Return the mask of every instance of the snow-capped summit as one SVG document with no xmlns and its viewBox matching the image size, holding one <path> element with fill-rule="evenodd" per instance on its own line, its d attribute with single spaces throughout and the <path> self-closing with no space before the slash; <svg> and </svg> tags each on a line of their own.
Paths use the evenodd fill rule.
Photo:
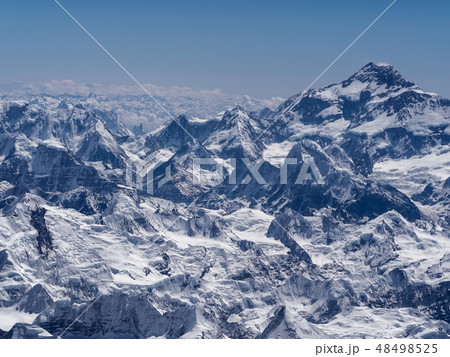
<svg viewBox="0 0 450 357">
<path fill-rule="evenodd" d="M 271 131 L 288 131 L 289 141 L 296 141 L 302 137 L 311 138 L 320 142 L 337 141 L 364 172 L 370 172 L 375 161 L 390 157 L 408 157 L 412 155 L 430 153 L 433 146 L 440 142 L 446 144 L 449 136 L 450 101 L 422 90 L 415 84 L 403 78 L 399 72 L 391 65 L 370 63 L 343 82 L 318 89 L 311 89 L 305 93 L 291 97 L 272 114 L 271 118 L 278 121 Z"/>
<path fill-rule="evenodd" d="M 411 82 L 406 80 L 392 65 L 388 64 L 377 64 L 370 62 L 353 75 L 348 79 L 342 83 L 343 87 L 346 87 L 352 83 L 352 82 L 357 81 L 364 83 L 373 83 L 379 86 L 386 86 L 387 88 L 398 87 L 412 87 L 416 85 Z"/>
<path fill-rule="evenodd" d="M 226 111 L 214 130 L 204 142 L 205 147 L 212 152 L 221 157 L 226 159 L 232 157 L 236 158 L 241 157 L 258 158 L 261 154 L 261 142 L 254 142 L 262 132 L 266 124 L 264 121 L 240 106 L 235 106 L 232 110 Z"/>
</svg>

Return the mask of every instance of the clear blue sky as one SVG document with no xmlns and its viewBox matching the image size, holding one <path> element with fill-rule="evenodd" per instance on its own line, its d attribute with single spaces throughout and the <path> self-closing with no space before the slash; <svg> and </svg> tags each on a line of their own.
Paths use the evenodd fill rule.
<svg viewBox="0 0 450 357">
<path fill-rule="evenodd" d="M 177 85 L 201 89 L 219 88 L 231 94 L 247 94 L 258 97 L 289 96 L 302 90 L 389 4 L 391 0 L 327 0 L 305 1 L 261 0 L 257 1 L 167 0 L 59 0 L 131 73 L 142 82 L 163 86 Z M 1 0 L 0 5 L 0 35 L 1 39 L 0 84 L 15 81 L 34 82 L 69 79 L 79 82 L 131 84 L 130 80 L 76 25 L 52 0 Z M 399 0 L 369 31 L 314 87 L 343 80 L 369 61 L 391 63 L 406 77 L 428 90 L 450 97 L 450 46 L 450 0 Z"/>
</svg>

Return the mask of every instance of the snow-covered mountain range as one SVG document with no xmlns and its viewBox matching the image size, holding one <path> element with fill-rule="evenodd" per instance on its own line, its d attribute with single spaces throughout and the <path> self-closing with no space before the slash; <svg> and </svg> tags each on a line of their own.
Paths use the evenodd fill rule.
<svg viewBox="0 0 450 357">
<path fill-rule="evenodd" d="M 16 83 L 0 85 L 0 99 L 4 101 L 23 100 L 39 104 L 46 110 L 52 109 L 52 103 L 57 106 L 59 102 L 67 98 L 74 100 L 88 109 L 108 111 L 112 111 L 121 117 L 121 121 L 136 134 L 142 134 L 159 128 L 164 125 L 171 117 L 183 114 L 193 118 L 212 118 L 223 115 L 224 111 L 236 105 L 240 105 L 251 111 L 257 111 L 266 108 L 274 109 L 285 100 L 281 96 L 268 99 L 261 99 L 250 97 L 246 95 L 230 95 L 219 90 L 197 90 L 187 87 L 162 87 L 144 83 L 143 87 L 154 97 L 152 98 L 140 88 L 135 86 L 122 85 L 81 84 L 69 80 L 55 81 L 35 84 Z M 161 105 L 157 104 L 155 98 Z"/>
<path fill-rule="evenodd" d="M 140 96 L 118 98 L 37 95 L 22 99 L 3 97 L 0 109 L 0 336 L 7 338 L 145 338 L 154 337 L 177 338 L 391 338 L 449 338 L 450 327 L 450 101 L 423 90 L 404 78 L 390 65 L 370 63 L 343 82 L 293 96 L 275 108 L 242 103 L 220 115 L 179 116 L 151 133 L 130 130 L 128 115 L 144 116 L 152 110 L 139 111 Z M 138 178 L 137 166 L 152 172 L 153 178 L 140 187 L 129 182 L 131 162 L 131 178 Z M 315 163 L 308 177 L 312 179 L 316 167 L 322 180 L 295 181 L 308 162 Z M 196 172 L 194 168 L 199 158 L 209 163 Z M 279 181 L 282 170 L 287 174 L 286 182 Z"/>
</svg>

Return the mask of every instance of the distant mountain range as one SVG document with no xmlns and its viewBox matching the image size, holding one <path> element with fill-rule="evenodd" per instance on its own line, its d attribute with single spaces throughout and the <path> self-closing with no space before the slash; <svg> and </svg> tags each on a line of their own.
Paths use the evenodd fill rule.
<svg viewBox="0 0 450 357">
<path fill-rule="evenodd" d="M 259 101 L 248 97 L 236 98 L 163 98 L 162 104 L 180 115 L 171 121 L 147 96 L 130 96 L 4 94 L 0 105 L 0 335 L 5 338 L 149 338 L 449 338 L 450 331 L 450 101 L 423 90 L 403 77 L 391 65 L 370 63 L 343 82 L 297 94 L 285 100 Z M 140 120 L 166 125 L 147 134 L 139 124 Z"/>
<path fill-rule="evenodd" d="M 223 115 L 224 111 L 239 104 L 252 111 L 258 111 L 264 108 L 274 109 L 285 100 L 280 97 L 268 99 L 259 99 L 250 97 L 246 95 L 230 95 L 218 90 L 196 90 L 186 87 L 161 87 L 149 84 L 143 84 L 146 89 L 167 111 L 163 110 L 150 96 L 137 86 L 125 85 L 82 84 L 67 80 L 54 80 L 46 83 L 30 84 L 19 82 L 0 85 L 0 98 L 4 101 L 23 100 L 36 103 L 46 109 L 50 109 L 52 103 L 56 104 L 64 99 L 68 99 L 89 108 L 100 110 L 113 111 L 120 117 L 124 124 L 138 134 L 142 134 L 160 128 L 171 119 L 170 114 L 176 116 L 182 114 L 194 118 L 212 118 Z"/>
</svg>

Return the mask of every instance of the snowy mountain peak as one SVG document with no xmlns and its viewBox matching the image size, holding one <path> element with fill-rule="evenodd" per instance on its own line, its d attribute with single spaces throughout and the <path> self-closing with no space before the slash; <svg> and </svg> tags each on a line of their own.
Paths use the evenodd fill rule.
<svg viewBox="0 0 450 357">
<path fill-rule="evenodd" d="M 231 109 L 226 111 L 223 116 L 222 119 L 223 120 L 227 120 L 240 117 L 247 116 L 249 112 L 241 106 L 240 105 L 236 105 Z"/>
<path fill-rule="evenodd" d="M 230 110 L 228 111 L 232 113 L 243 112 L 247 112 L 247 110 L 243 107 L 240 105 L 236 105 Z"/>
<path fill-rule="evenodd" d="M 342 83 L 343 87 L 346 87 L 352 83 L 352 82 L 357 81 L 364 83 L 374 83 L 379 86 L 386 85 L 388 88 L 393 87 L 411 87 L 415 84 L 406 80 L 392 65 L 388 64 L 377 64 L 370 62 L 353 75 L 347 80 Z"/>
<path fill-rule="evenodd" d="M 236 106 L 230 110 L 225 112 L 222 118 L 218 124 L 218 126 L 216 130 L 220 130 L 234 128 L 239 132 L 250 123 L 251 123 L 253 118 L 250 113 L 240 106 Z"/>
</svg>

